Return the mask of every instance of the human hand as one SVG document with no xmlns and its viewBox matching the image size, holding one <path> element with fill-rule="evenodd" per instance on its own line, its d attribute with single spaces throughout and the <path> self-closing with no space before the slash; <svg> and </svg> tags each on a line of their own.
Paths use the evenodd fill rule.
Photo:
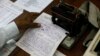
<svg viewBox="0 0 100 56">
<path fill-rule="evenodd" d="M 38 15 L 33 15 L 32 13 L 24 12 L 22 15 L 15 19 L 15 22 L 17 26 L 18 27 L 20 32 L 25 31 L 29 28 L 35 28 L 40 27 L 40 24 L 37 23 L 33 23 L 34 19 L 32 18 L 34 18 Z"/>
</svg>

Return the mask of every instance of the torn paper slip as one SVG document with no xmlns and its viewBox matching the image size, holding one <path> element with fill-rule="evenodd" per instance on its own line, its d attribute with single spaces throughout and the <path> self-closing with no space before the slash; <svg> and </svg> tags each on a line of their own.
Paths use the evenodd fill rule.
<svg viewBox="0 0 100 56">
<path fill-rule="evenodd" d="M 30 12 L 35 12 L 39 13 L 49 5 L 53 0 L 18 0 L 15 2 L 15 6 L 16 5 Z"/>
<path fill-rule="evenodd" d="M 27 30 L 21 39 L 16 43 L 17 45 L 18 46 L 31 55 L 38 56 L 53 56 L 53 55 L 55 52 L 57 48 L 64 38 L 65 38 L 66 34 L 65 35 L 66 31 L 65 30 L 58 26 L 53 24 L 51 20 L 51 16 L 45 13 L 42 13 L 34 22 L 42 24 L 41 25 L 41 27 L 39 28 L 31 29 Z"/>
</svg>

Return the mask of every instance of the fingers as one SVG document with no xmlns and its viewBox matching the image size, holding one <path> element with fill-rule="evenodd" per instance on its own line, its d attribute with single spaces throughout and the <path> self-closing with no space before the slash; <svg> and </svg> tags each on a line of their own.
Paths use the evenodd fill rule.
<svg viewBox="0 0 100 56">
<path fill-rule="evenodd" d="M 23 14 L 22 14 L 14 20 L 20 32 L 21 31 L 25 31 L 29 28 L 37 28 L 41 26 L 41 25 L 37 23 L 33 23 L 33 22 L 35 19 L 39 14 L 30 13 L 26 11 L 25 10 Z"/>
<path fill-rule="evenodd" d="M 41 25 L 38 23 L 25 23 L 27 24 L 22 24 L 20 27 L 20 29 L 26 29 L 27 30 L 29 28 L 39 28 Z"/>
<path fill-rule="evenodd" d="M 39 23 L 31 23 L 33 24 L 29 24 L 29 28 L 37 28 L 41 26 Z"/>
<path fill-rule="evenodd" d="M 39 14 L 30 14 L 30 17 L 28 19 L 31 21 L 29 22 L 33 22 L 35 19 Z"/>
</svg>

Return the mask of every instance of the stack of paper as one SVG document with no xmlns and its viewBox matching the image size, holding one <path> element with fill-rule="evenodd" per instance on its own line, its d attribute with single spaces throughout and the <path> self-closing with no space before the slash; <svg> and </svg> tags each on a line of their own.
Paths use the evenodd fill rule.
<svg viewBox="0 0 100 56">
<path fill-rule="evenodd" d="M 63 39 L 65 38 L 66 34 L 65 35 L 66 31 L 65 30 L 58 26 L 53 24 L 51 20 L 51 16 L 45 13 L 42 13 L 34 22 L 42 24 L 41 25 L 41 27 L 40 28 L 32 29 L 27 30 L 26 32 L 20 40 L 16 43 L 17 45 L 18 46 L 30 54 L 30 55 L 35 56 L 53 56 L 53 55 L 55 52 L 57 48 Z"/>
<path fill-rule="evenodd" d="M 15 2 L 15 6 L 16 4 L 17 6 L 22 8 L 30 12 L 35 12 L 39 13 L 53 1 L 54 0 L 18 0 Z"/>
<path fill-rule="evenodd" d="M 7 0 L 1 0 L 0 3 L 0 27 L 5 25 L 12 21 L 13 20 L 20 15 L 23 11 L 24 10 L 14 5 L 13 4 L 11 1 Z"/>
</svg>

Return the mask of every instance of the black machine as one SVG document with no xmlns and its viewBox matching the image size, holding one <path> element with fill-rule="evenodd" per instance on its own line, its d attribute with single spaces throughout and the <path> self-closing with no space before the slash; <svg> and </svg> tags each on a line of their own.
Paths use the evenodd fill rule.
<svg viewBox="0 0 100 56">
<path fill-rule="evenodd" d="M 87 14 L 82 13 L 79 9 L 66 3 L 62 0 L 61 1 L 58 5 L 54 6 L 50 9 L 52 9 L 52 21 L 53 23 L 58 25 L 59 26 L 63 28 L 70 33 L 66 33 L 67 35 L 67 36 L 71 37 L 70 41 L 72 42 L 68 42 L 71 44 L 66 47 L 70 48 L 71 46 L 75 41 L 75 37 L 81 33 L 82 26 L 86 24 L 87 24 L 88 19 L 87 18 Z M 67 42 L 69 41 L 69 37 L 68 39 L 63 40 L 65 41 L 65 45 L 69 44 Z M 74 36 L 74 40 L 72 39 Z"/>
<path fill-rule="evenodd" d="M 62 0 L 60 4 L 56 6 L 53 6 L 52 9 L 52 19 L 53 23 L 58 25 L 68 31 L 69 33 L 68 32 L 69 36 L 73 37 L 74 36 L 75 36 L 80 33 L 81 28 L 82 26 L 85 22 L 87 20 L 86 15 L 82 14 L 82 12 L 78 9 L 72 6 L 65 3 L 64 2 L 63 0 Z"/>
</svg>

